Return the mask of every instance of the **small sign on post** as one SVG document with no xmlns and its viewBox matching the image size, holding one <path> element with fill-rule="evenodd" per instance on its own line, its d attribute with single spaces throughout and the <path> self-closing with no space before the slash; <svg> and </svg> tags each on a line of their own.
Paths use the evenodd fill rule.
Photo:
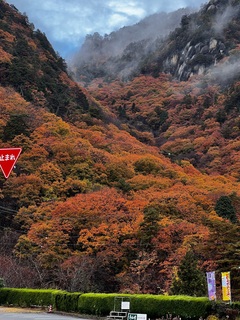
<svg viewBox="0 0 240 320">
<path fill-rule="evenodd" d="M 128 316 L 128 320 L 147 320 L 147 314 L 131 313 L 129 313 Z"/>
<path fill-rule="evenodd" d="M 122 301 L 121 304 L 121 310 L 130 310 L 130 302 L 128 301 Z"/>
<path fill-rule="evenodd" d="M 20 154 L 22 150 L 21 148 L 2 148 L 4 149 L 0 149 L 0 166 L 5 178 L 7 179 L 9 176 Z"/>
</svg>

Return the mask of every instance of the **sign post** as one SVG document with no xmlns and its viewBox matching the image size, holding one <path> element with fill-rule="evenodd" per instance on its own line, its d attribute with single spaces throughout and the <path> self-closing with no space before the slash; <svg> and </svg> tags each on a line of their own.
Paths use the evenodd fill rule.
<svg viewBox="0 0 240 320">
<path fill-rule="evenodd" d="M 128 316 L 127 320 L 147 320 L 147 314 L 131 313 L 129 313 Z"/>
<path fill-rule="evenodd" d="M 9 176 L 20 154 L 22 150 L 21 148 L 2 148 L 4 149 L 0 149 L 0 166 L 5 178 L 7 179 Z"/>
</svg>

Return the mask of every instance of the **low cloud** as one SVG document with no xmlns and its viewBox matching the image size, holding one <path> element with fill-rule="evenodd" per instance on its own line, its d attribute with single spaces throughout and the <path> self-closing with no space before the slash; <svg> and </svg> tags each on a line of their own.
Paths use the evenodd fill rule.
<svg viewBox="0 0 240 320">
<path fill-rule="evenodd" d="M 164 11 L 167 12 L 173 11 L 179 8 L 190 6 L 199 7 L 203 0 L 189 0 L 181 1 L 177 0 L 173 1 L 165 0 L 124 0 L 120 1 L 112 0 L 106 0 L 102 1 L 96 0 L 43 0 L 40 6 L 38 1 L 26 0 L 9 0 L 10 3 L 16 6 L 21 13 L 25 12 L 29 18 L 29 21 L 33 23 L 36 27 L 46 34 L 55 49 L 61 53 L 65 57 L 68 51 L 80 46 L 83 42 L 86 34 L 92 34 L 98 31 L 101 35 L 108 34 L 124 26 L 133 25 L 143 18 L 156 12 Z"/>
<path fill-rule="evenodd" d="M 224 31 L 223 30 L 232 19 L 237 16 L 238 13 L 240 8 L 239 6 L 237 7 L 228 6 L 224 12 L 220 14 L 217 14 L 213 27 L 216 33 L 220 34 Z"/>
<path fill-rule="evenodd" d="M 214 67 L 213 67 L 209 70 L 208 75 L 209 76 L 211 81 L 215 83 L 217 82 L 218 83 L 223 85 L 227 85 L 231 82 L 237 77 L 239 77 L 240 67 L 240 52 L 239 54 L 233 57 L 222 63 L 220 63 Z"/>
<path fill-rule="evenodd" d="M 106 5 L 112 10 L 110 11 L 114 12 L 127 15 L 128 16 L 135 16 L 139 18 L 140 19 L 144 16 L 146 15 L 146 11 L 141 7 L 140 7 L 138 2 L 136 1 L 120 1 L 122 2 L 116 1 L 111 1 Z"/>
<path fill-rule="evenodd" d="M 116 26 L 127 23 L 128 20 L 126 16 L 118 13 L 114 13 L 116 14 L 113 14 L 109 17 L 108 22 L 108 26 L 113 27 L 115 30 L 115 26 Z"/>
</svg>

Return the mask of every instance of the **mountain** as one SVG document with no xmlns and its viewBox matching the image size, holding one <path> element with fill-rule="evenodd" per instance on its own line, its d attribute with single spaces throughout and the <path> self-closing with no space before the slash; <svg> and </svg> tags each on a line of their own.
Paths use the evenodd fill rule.
<svg viewBox="0 0 240 320">
<path fill-rule="evenodd" d="M 209 70 L 209 67 L 214 66 L 225 58 L 231 55 L 232 63 L 238 58 L 232 51 L 239 43 L 239 21 L 240 17 L 239 6 L 239 1 L 233 0 L 211 0 L 203 6 L 199 12 L 191 13 L 189 9 L 182 9 L 172 13 L 166 14 L 162 13 L 156 14 L 145 19 L 133 26 L 124 28 L 103 37 L 96 33 L 91 36 L 87 36 L 85 42 L 71 64 L 75 79 L 78 81 L 87 82 L 98 77 L 103 77 L 111 79 L 115 79 L 126 80 L 138 75 L 143 74 L 157 76 L 162 72 L 171 74 L 175 78 L 181 80 L 187 80 L 193 75 L 205 73 Z"/>
<path fill-rule="evenodd" d="M 153 52 L 157 45 L 163 41 L 180 23 L 182 16 L 191 12 L 191 10 L 187 8 L 185 9 L 181 9 L 167 14 L 163 12 L 154 14 L 142 20 L 138 23 L 132 26 L 124 27 L 117 31 L 113 32 L 108 35 L 102 36 L 97 32 L 92 35 L 87 35 L 84 43 L 77 54 L 75 55 L 70 63 L 70 67 L 77 80 L 86 81 L 92 80 L 97 77 L 118 77 L 127 78 L 138 66 L 140 61 Z"/>
<path fill-rule="evenodd" d="M 219 63 L 224 61 L 225 58 L 231 56 L 232 62 L 237 58 L 236 53 L 232 53 L 232 49 L 236 48 L 239 43 L 239 26 L 240 12 L 239 1 L 231 0 L 212 0 L 202 7 L 199 12 L 183 16 L 181 22 L 181 26 L 174 31 L 163 45 L 158 47 L 150 61 L 145 61 L 143 66 L 139 71 L 152 74 L 158 72 L 162 72 L 169 73 L 179 80 L 188 80 L 192 75 L 205 73 L 209 71 L 209 67 L 215 66 Z M 154 70 L 150 69 L 154 64 Z"/>
<path fill-rule="evenodd" d="M 9 8 L 5 2 L 1 1 L 1 58 L 1 66 L 0 73 L 2 86 L 11 86 L 18 92 L 28 101 L 37 105 L 44 106 L 50 111 L 62 117 L 67 117 L 71 114 L 72 119 L 82 118 L 83 114 L 88 115 L 94 115 L 100 117 L 101 110 L 87 99 L 86 94 L 79 86 L 66 75 L 67 66 L 64 60 L 57 54 L 56 54 L 44 33 L 39 30 L 35 30 L 33 24 L 29 22 L 27 16 L 22 14 L 13 6 Z"/>
<path fill-rule="evenodd" d="M 89 45 L 94 43 L 94 35 L 83 47 L 83 52 L 84 67 L 80 62 L 79 69 L 79 76 L 82 71 L 81 80 L 76 74 L 76 79 L 81 81 L 92 95 L 114 114 L 129 133 L 144 143 L 157 146 L 164 155 L 168 156 L 174 161 L 188 160 L 198 169 L 209 174 L 230 174 L 239 179 L 239 102 L 239 33 L 240 21 L 239 2 L 214 0 L 203 6 L 200 11 L 188 15 L 184 14 L 181 19 L 181 25 L 163 39 L 156 50 L 157 45 L 151 45 L 152 52 L 145 57 L 135 70 L 135 76 L 126 81 L 121 77 L 116 68 L 123 66 L 121 72 L 125 72 L 125 65 L 121 65 L 123 55 L 113 57 L 116 61 L 115 70 L 107 68 L 113 60 L 109 56 L 104 63 L 102 54 L 106 43 L 104 39 L 100 40 L 101 53 L 96 47 L 94 52 L 95 58 L 91 56 L 91 61 L 84 60 Z M 144 50 L 139 49 L 136 42 L 131 42 L 126 48 L 132 48 L 132 57 L 143 54 Z M 151 28 L 157 30 L 157 22 L 162 14 L 148 17 L 147 21 L 152 21 Z M 111 42 L 113 46 L 123 42 L 121 37 L 123 30 L 121 29 L 114 35 L 118 42 Z M 96 62 L 106 72 L 98 74 Z M 130 34 L 132 29 L 138 28 L 138 24 L 127 29 Z M 90 72 L 89 79 L 85 73 L 85 69 Z M 90 73 L 92 66 L 95 74 Z M 134 59 L 136 65 L 140 60 Z M 127 52 L 125 47 L 121 52 Z M 108 50 L 109 54 L 115 50 Z"/>
<path fill-rule="evenodd" d="M 21 147 L 22 152 L 13 171 L 7 180 L 0 176 L 0 274 L 7 286 L 26 287 L 51 287 L 80 292 L 171 293 L 173 278 L 187 253 L 191 250 L 202 272 L 214 270 L 219 274 L 223 270 L 230 270 L 233 282 L 232 295 L 237 300 L 239 284 L 238 268 L 240 200 L 239 157 L 239 83 L 237 79 L 224 86 L 208 82 L 202 74 L 187 81 L 176 80 L 168 74 L 162 73 L 154 77 L 150 74 L 138 76 L 126 82 L 101 78 L 94 79 L 84 88 L 69 76 L 65 61 L 55 53 L 46 36 L 29 22 L 27 17 L 5 2 L 0 1 L 0 109 L 1 115 L 0 148 Z"/>
</svg>

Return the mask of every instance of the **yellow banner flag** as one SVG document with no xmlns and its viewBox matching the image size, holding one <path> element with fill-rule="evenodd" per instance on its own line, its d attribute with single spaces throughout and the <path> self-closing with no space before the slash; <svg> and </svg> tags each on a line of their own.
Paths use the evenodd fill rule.
<svg viewBox="0 0 240 320">
<path fill-rule="evenodd" d="M 222 291 L 223 301 L 231 301 L 231 293 L 230 276 L 230 272 L 222 272 Z"/>
</svg>

